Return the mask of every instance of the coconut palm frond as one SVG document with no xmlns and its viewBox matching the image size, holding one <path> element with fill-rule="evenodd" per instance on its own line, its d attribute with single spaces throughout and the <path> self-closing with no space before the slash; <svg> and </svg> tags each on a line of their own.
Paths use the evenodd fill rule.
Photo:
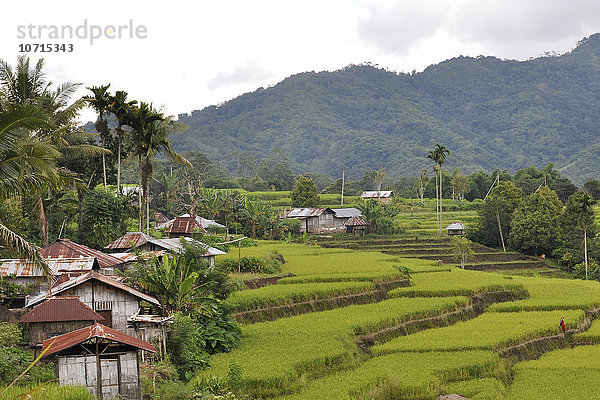
<svg viewBox="0 0 600 400">
<path fill-rule="evenodd" d="M 52 272 L 46 261 L 41 255 L 37 246 L 31 244 L 19 235 L 8 228 L 0 222 L 0 244 L 6 248 L 11 252 L 21 256 L 24 256 L 33 262 L 35 266 L 39 268 L 45 276 L 52 276 Z"/>
<path fill-rule="evenodd" d="M 63 154 L 67 156 L 74 157 L 81 157 L 90 158 L 99 156 L 103 155 L 109 155 L 113 153 L 109 150 L 98 146 L 92 145 L 75 145 L 73 146 L 67 146 L 61 149 Z"/>
</svg>

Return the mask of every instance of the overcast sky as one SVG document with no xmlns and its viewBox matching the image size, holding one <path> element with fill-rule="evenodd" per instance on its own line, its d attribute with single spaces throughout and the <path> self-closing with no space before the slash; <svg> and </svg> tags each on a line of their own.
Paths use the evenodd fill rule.
<svg viewBox="0 0 600 400">
<path fill-rule="evenodd" d="M 288 1 L 123 1 L 105 0 L 101 2 L 61 1 L 4 2 L 0 30 L 0 58 L 13 64 L 22 44 L 46 43 L 73 44 L 73 52 L 45 53 L 48 74 L 54 82 L 75 81 L 87 86 L 110 83 L 113 90 L 126 90 L 132 98 L 152 102 L 169 114 L 174 115 L 226 101 L 243 93 L 275 84 L 289 75 L 306 71 L 336 70 L 353 63 L 370 62 L 394 71 L 421 71 L 429 65 L 460 55 L 488 55 L 522 60 L 551 51 L 565 52 L 571 50 L 581 38 L 600 31 L 600 3 L 596 0 L 583 1 L 547 0 L 476 0 L 352 1 L 348 0 Z M 88 25 L 78 30 L 81 37 L 86 32 L 87 38 L 49 38 L 54 25 L 69 35 L 62 25 L 75 29 L 84 25 L 85 19 Z M 122 38 L 98 38 L 90 45 L 92 24 L 115 37 L 119 25 L 128 25 L 120 31 Z M 139 37 L 129 38 L 130 26 L 138 30 Z M 42 53 L 29 53 L 32 58 L 38 59 Z"/>
</svg>

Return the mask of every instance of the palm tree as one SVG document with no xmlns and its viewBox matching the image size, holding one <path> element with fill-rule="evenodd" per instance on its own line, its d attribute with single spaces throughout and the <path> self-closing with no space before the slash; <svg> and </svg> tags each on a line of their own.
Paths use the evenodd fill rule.
<svg viewBox="0 0 600 400">
<path fill-rule="evenodd" d="M 82 98 L 71 103 L 71 98 L 81 84 L 66 82 L 55 87 L 47 80 L 43 71 L 44 60 L 40 59 L 32 69 L 28 57 L 20 55 L 14 68 L 5 61 L 0 60 L 0 98 L 4 105 L 0 105 L 0 134 L 5 143 L 0 149 L 0 196 L 8 196 L 15 195 L 24 196 L 33 194 L 39 217 L 41 237 L 44 244 L 48 244 L 48 223 L 41 194 L 52 189 L 77 183 L 76 174 L 58 165 L 59 161 L 70 156 L 81 157 L 98 155 L 107 151 L 96 146 L 87 144 L 92 134 L 76 131 L 76 121 L 79 111 L 87 104 Z M 28 247 L 24 244 L 15 249 L 20 252 Z M 35 260 L 38 254 L 30 254 Z"/>
<path fill-rule="evenodd" d="M 443 191 L 442 187 L 443 179 L 443 172 L 442 167 L 445 162 L 446 158 L 451 152 L 444 146 L 436 143 L 436 151 L 439 155 L 438 160 L 437 158 L 437 163 L 439 167 L 439 176 L 440 174 L 439 183 L 440 196 L 439 213 L 439 235 L 441 235 L 442 226 L 443 222 L 442 223 L 443 205 Z"/>
<path fill-rule="evenodd" d="M 110 95 L 108 91 L 110 84 L 106 85 L 89 87 L 87 89 L 91 91 L 93 95 L 85 98 L 98 114 L 98 118 L 95 124 L 96 129 L 100 135 L 101 139 L 101 144 L 104 149 L 105 145 L 105 140 L 110 134 L 107 121 L 106 121 L 105 116 L 109 111 L 110 99 Z M 107 179 L 105 154 L 102 155 L 103 177 L 103 181 L 105 189 L 107 185 Z"/>
<path fill-rule="evenodd" d="M 439 205 L 438 176 L 437 172 L 439 155 L 436 151 L 436 148 L 428 153 L 427 158 L 431 159 L 434 163 L 435 188 L 436 194 L 436 226 L 438 233 L 438 237 L 440 233 L 439 210 Z"/>
<path fill-rule="evenodd" d="M 167 136 L 181 127 L 173 121 L 172 117 L 165 117 L 162 113 L 155 111 L 151 104 L 141 102 L 139 107 L 135 107 L 132 111 L 130 118 L 130 123 L 134 130 L 132 137 L 132 144 L 133 150 L 130 157 L 138 157 L 141 190 L 143 194 L 144 203 L 140 193 L 140 232 L 143 227 L 143 212 L 145 204 L 146 218 L 146 231 L 149 232 L 149 183 L 154 171 L 154 158 L 160 153 L 169 157 L 173 162 L 188 166 L 192 165 L 186 159 L 174 151 Z"/>
<path fill-rule="evenodd" d="M 29 57 L 19 56 L 15 68 L 11 67 L 8 63 L 0 60 L 0 83 L 7 105 L 15 107 L 35 107 L 39 110 L 45 112 L 45 117 L 50 122 L 43 127 L 31 130 L 28 137 L 23 137 L 18 145 L 18 152 L 23 155 L 43 156 L 48 158 L 48 162 L 55 163 L 60 159 L 66 157 L 91 157 L 110 152 L 96 146 L 88 144 L 91 138 L 91 134 L 77 131 L 75 122 L 79 112 L 86 104 L 85 100 L 81 98 L 71 103 L 71 98 L 81 85 L 76 83 L 66 82 L 53 88 L 52 82 L 48 82 L 43 71 L 44 63 L 43 59 L 37 62 L 34 68 L 30 68 Z M 51 185 L 34 190 L 34 202 L 38 212 L 41 237 L 44 245 L 48 245 L 48 222 L 41 194 L 45 191 L 50 191 Z M 62 186 L 76 183 L 75 174 L 63 168 L 54 168 L 53 187 L 60 179 Z M 27 163 L 23 163 L 21 174 L 27 174 Z"/>
<path fill-rule="evenodd" d="M 109 100 L 110 100 L 109 110 L 115 117 L 117 121 L 117 127 L 116 129 L 118 142 L 117 167 L 117 189 L 120 194 L 121 192 L 121 161 L 122 145 L 125 133 L 123 129 L 123 125 L 130 125 L 130 120 L 131 112 L 137 103 L 137 101 L 127 101 L 128 92 L 122 91 L 116 91 L 114 96 L 110 96 Z"/>
<path fill-rule="evenodd" d="M 442 170 L 442 166 L 450 152 L 445 146 L 436 143 L 434 149 L 428 153 L 427 158 L 428 158 L 435 162 L 434 173 L 439 173 L 439 179 L 436 174 L 436 211 L 437 221 L 438 237 L 442 236 L 441 235 L 442 223 L 442 198 L 443 200 L 442 181 L 443 177 Z M 437 192 L 439 187 L 439 193 Z M 438 178 L 439 180 L 439 186 L 438 183 Z"/>
<path fill-rule="evenodd" d="M 0 107 L 0 198 L 6 198 L 13 195 L 22 195 L 27 192 L 40 190 L 59 181 L 57 172 L 55 168 L 55 157 L 57 153 L 35 143 L 28 143 L 32 132 L 49 127 L 47 115 L 36 106 L 8 106 Z M 13 232 L 0 222 L 0 244 L 10 251 L 27 257 L 50 278 L 51 272 L 47 264 L 39 252 L 39 248 L 31 244 L 22 237 Z"/>
</svg>

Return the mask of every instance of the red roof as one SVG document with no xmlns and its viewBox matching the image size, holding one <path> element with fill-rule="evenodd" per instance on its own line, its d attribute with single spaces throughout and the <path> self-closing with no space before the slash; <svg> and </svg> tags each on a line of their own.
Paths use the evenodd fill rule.
<svg viewBox="0 0 600 400">
<path fill-rule="evenodd" d="M 150 343 L 98 323 L 66 334 L 51 338 L 43 341 L 42 347 L 42 351 L 46 350 L 51 343 L 51 348 L 45 353 L 44 357 L 48 357 L 83 343 L 92 339 L 97 338 L 124 344 L 147 351 L 156 352 L 154 348 Z"/>
<path fill-rule="evenodd" d="M 71 296 L 54 297 L 47 300 L 43 303 L 37 306 L 23 316 L 19 322 L 49 322 L 72 321 L 97 321 L 104 322 L 105 320 L 102 316 L 80 301 L 77 297 Z"/>
<path fill-rule="evenodd" d="M 173 222 L 171 226 L 166 229 L 165 232 L 170 233 L 192 233 L 198 231 L 203 231 L 201 224 L 194 218 L 190 216 L 191 217 L 176 217 Z"/>
<path fill-rule="evenodd" d="M 44 247 L 41 251 L 41 253 L 44 258 L 69 258 L 92 257 L 96 258 L 101 268 L 113 267 L 117 265 L 124 264 L 122 260 L 113 256 L 74 242 L 68 239 L 59 239 L 51 245 Z"/>
<path fill-rule="evenodd" d="M 344 224 L 346 226 L 366 226 L 368 225 L 362 218 L 358 217 L 351 217 L 353 218 L 349 218 Z"/>
<path fill-rule="evenodd" d="M 116 288 L 127 292 L 130 294 L 148 302 L 160 306 L 159 301 L 154 297 L 139 291 L 127 285 L 108 276 L 100 274 L 94 271 L 91 271 L 85 274 L 69 280 L 54 287 L 48 291 L 44 292 L 32 297 L 27 298 L 26 306 L 28 307 L 41 302 L 51 296 L 57 295 L 60 293 L 77 286 L 91 279 L 94 279 Z"/>
</svg>

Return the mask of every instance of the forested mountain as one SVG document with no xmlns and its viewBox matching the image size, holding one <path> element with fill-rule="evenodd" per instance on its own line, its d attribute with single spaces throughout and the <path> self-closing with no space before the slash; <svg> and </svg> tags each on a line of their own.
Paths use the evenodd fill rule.
<svg viewBox="0 0 600 400">
<path fill-rule="evenodd" d="M 259 159 L 269 156 L 272 150 L 281 149 L 297 172 L 317 172 L 337 176 L 344 168 L 350 177 L 359 177 L 365 170 L 385 167 L 391 176 L 416 175 L 421 168 L 433 167 L 425 157 L 437 141 L 453 151 L 444 167 L 448 169 L 458 167 L 467 173 L 479 170 L 507 169 L 511 172 L 530 165 L 543 166 L 550 162 L 578 184 L 596 176 L 600 162 L 600 33 L 581 41 L 573 51 L 559 56 L 542 57 L 525 61 L 503 60 L 493 57 L 459 57 L 429 67 L 421 73 L 399 74 L 367 65 L 353 65 L 334 72 L 308 72 L 290 76 L 275 86 L 245 94 L 223 104 L 179 116 L 179 121 L 190 127 L 172 139 L 178 151 L 198 150 L 232 169 L 236 167 L 236 153 L 245 152 Z"/>
</svg>

